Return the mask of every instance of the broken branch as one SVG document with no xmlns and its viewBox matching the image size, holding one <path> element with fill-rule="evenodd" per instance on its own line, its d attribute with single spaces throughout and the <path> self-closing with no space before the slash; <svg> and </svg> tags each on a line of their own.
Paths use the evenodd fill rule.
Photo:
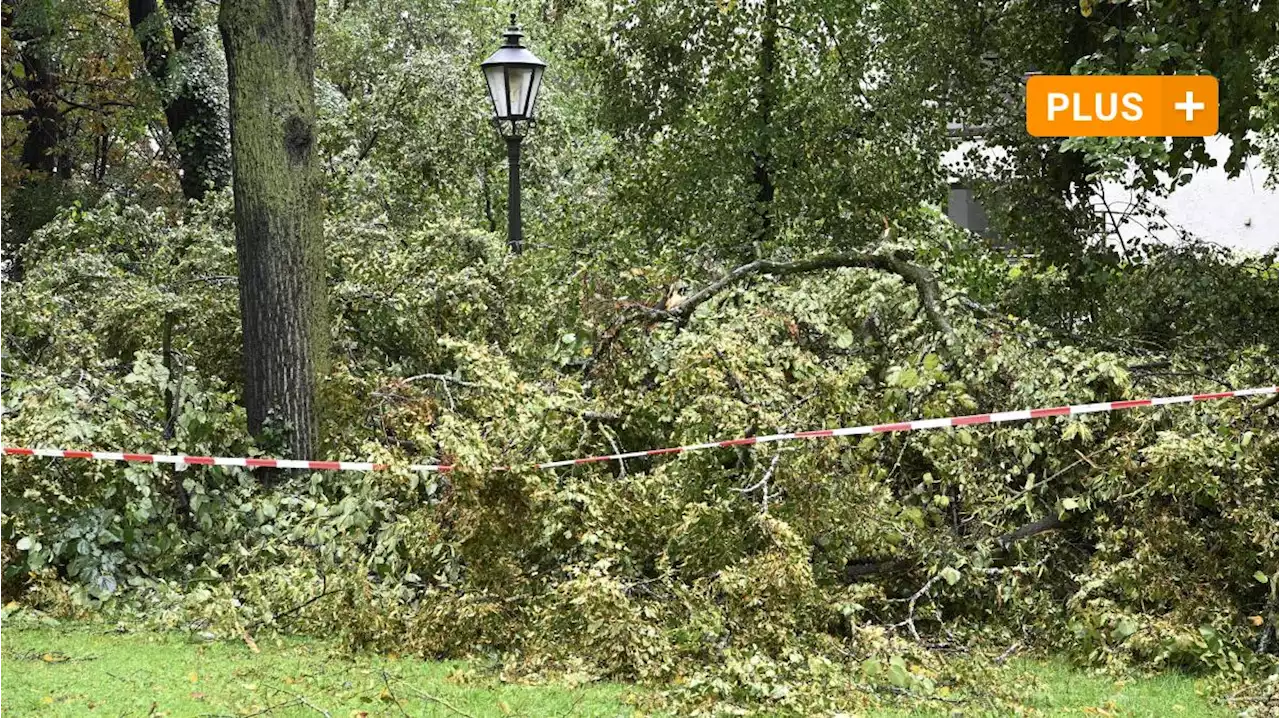
<svg viewBox="0 0 1280 718">
<path fill-rule="evenodd" d="M 669 309 L 645 308 L 641 312 L 651 318 L 682 323 L 686 322 L 697 308 L 720 292 L 749 276 L 757 274 L 788 275 L 836 268 L 866 268 L 892 273 L 915 285 L 923 308 L 934 325 L 949 338 L 954 337 L 954 330 L 943 314 L 939 298 L 939 288 L 936 278 L 930 270 L 894 256 L 863 253 L 848 254 L 828 254 L 795 261 L 760 259 L 738 267 L 687 297 L 683 302 Z"/>
</svg>

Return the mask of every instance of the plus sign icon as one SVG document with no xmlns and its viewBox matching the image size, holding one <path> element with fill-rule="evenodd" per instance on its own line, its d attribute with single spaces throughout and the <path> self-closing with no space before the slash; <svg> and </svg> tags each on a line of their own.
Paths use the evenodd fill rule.
<svg viewBox="0 0 1280 718">
<path fill-rule="evenodd" d="M 1218 128 L 1218 82 L 1212 76 L 1032 76 L 1027 83 L 1027 129 L 1031 135 L 1049 137 L 1095 136 L 1147 136 L 1182 137 L 1215 135 Z"/>
<path fill-rule="evenodd" d="M 1174 105 L 1174 108 L 1185 113 L 1185 120 L 1192 123 L 1196 112 L 1204 110 L 1206 106 L 1204 102 L 1196 102 L 1193 91 L 1186 91 L 1185 100 Z"/>
</svg>

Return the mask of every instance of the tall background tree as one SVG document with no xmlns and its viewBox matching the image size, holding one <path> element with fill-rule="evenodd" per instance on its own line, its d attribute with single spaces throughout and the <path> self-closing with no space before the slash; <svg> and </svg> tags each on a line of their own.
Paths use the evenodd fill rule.
<svg viewBox="0 0 1280 718">
<path fill-rule="evenodd" d="M 152 207 L 172 201 L 178 178 L 177 163 L 170 164 L 171 146 L 146 73 L 134 71 L 141 66 L 138 43 L 131 31 L 123 1 L 96 0 L 80 3 L 44 2 L 40 0 L 6 0 L 3 4 L 4 157 L 0 167 L 0 186 L 5 196 L 2 234 L 7 276 L 16 279 L 22 264 L 22 249 L 30 235 L 75 201 L 90 206 L 109 193 Z"/>
<path fill-rule="evenodd" d="M 20 92 L 25 100 L 21 109 L 14 108 L 12 100 L 7 103 L 5 117 L 21 118 L 23 125 L 20 137 L 12 143 L 21 147 L 20 153 L 6 164 L 19 167 L 7 173 L 10 204 L 16 199 L 17 210 L 8 213 L 4 235 L 4 253 L 14 266 L 10 270 L 10 276 L 21 276 L 21 263 L 13 257 L 30 233 L 52 217 L 57 204 L 55 198 L 69 169 L 65 154 L 59 157 L 59 149 L 64 138 L 65 124 L 58 98 L 59 84 L 57 69 L 60 60 L 54 38 L 55 20 L 29 3 L 5 0 L 3 10 L 6 44 L 6 90 L 11 88 L 10 99 Z M 61 163 L 63 172 L 56 171 Z"/>
<path fill-rule="evenodd" d="M 655 246 L 677 239 L 705 246 L 709 254 L 726 257 L 725 248 L 734 247 L 738 258 L 797 249 L 860 249 L 870 247 L 882 233 L 884 217 L 895 218 L 921 201 L 941 198 L 941 119 L 923 78 L 903 72 L 881 48 L 876 27 L 884 11 L 879 4 L 790 1 L 688 5 L 662 0 L 635 0 L 617 5 L 609 19 L 609 33 L 596 42 L 593 66 L 583 68 L 598 84 L 603 123 L 636 158 L 619 169 L 612 195 L 621 209 L 643 217 Z"/>
<path fill-rule="evenodd" d="M 156 0 L 128 0 L 129 23 L 138 40 L 147 72 L 154 81 L 167 125 L 179 158 L 182 192 L 187 198 L 201 199 L 209 189 L 220 190 L 230 184 L 231 170 L 227 102 L 226 63 L 214 29 L 212 5 L 194 0 L 168 0 L 162 8 Z"/>
</svg>

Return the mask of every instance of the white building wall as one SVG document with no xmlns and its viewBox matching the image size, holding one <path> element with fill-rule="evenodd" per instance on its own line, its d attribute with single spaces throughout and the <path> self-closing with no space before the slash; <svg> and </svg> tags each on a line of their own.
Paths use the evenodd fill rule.
<svg viewBox="0 0 1280 718">
<path fill-rule="evenodd" d="M 1230 180 L 1221 168 L 1229 153 L 1230 143 L 1226 138 L 1212 138 L 1206 143 L 1209 154 L 1219 162 L 1219 166 L 1198 171 L 1187 185 L 1181 187 L 1160 203 L 1167 212 L 1169 221 L 1199 238 L 1234 248 L 1260 253 L 1280 244 L 1280 198 L 1275 189 L 1265 187 L 1267 172 L 1254 161 L 1236 178 Z M 1122 190 L 1108 187 L 1107 200 L 1113 202 L 1112 196 L 1121 197 Z M 1176 233 L 1164 232 L 1162 238 L 1175 239 Z"/>
<path fill-rule="evenodd" d="M 1244 251 L 1260 253 L 1280 245 L 1280 197 L 1275 189 L 1265 187 L 1266 171 L 1253 161 L 1237 178 L 1229 179 L 1222 167 L 1229 153 L 1231 143 L 1226 138 L 1219 137 L 1208 140 L 1206 150 L 1219 163 L 1217 167 L 1198 170 L 1188 184 L 1177 189 L 1168 197 L 1157 202 L 1166 212 L 1169 223 L 1201 239 Z M 1110 183 L 1103 188 L 1107 204 L 1119 214 L 1129 203 L 1131 197 L 1120 184 Z M 1128 238 L 1149 236 L 1147 227 L 1138 225 L 1139 219 L 1130 219 L 1123 234 Z M 1167 226 L 1152 232 L 1160 240 L 1170 242 L 1178 241 L 1179 232 Z M 964 218 L 973 212 L 956 205 L 948 211 L 955 221 L 968 226 Z M 943 155 L 944 166 L 960 158 L 971 145 L 967 144 Z M 953 202 L 964 198 L 954 187 L 951 196 Z"/>
</svg>

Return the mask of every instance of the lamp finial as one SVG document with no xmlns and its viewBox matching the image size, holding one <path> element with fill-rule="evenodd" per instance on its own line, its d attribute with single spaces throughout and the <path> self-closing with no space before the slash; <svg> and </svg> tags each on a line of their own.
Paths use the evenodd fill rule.
<svg viewBox="0 0 1280 718">
<path fill-rule="evenodd" d="M 524 36 L 522 31 L 516 22 L 517 14 L 513 11 L 510 15 L 511 24 L 503 33 L 506 47 L 514 47 L 516 48 L 523 47 L 521 40 Z"/>
</svg>

